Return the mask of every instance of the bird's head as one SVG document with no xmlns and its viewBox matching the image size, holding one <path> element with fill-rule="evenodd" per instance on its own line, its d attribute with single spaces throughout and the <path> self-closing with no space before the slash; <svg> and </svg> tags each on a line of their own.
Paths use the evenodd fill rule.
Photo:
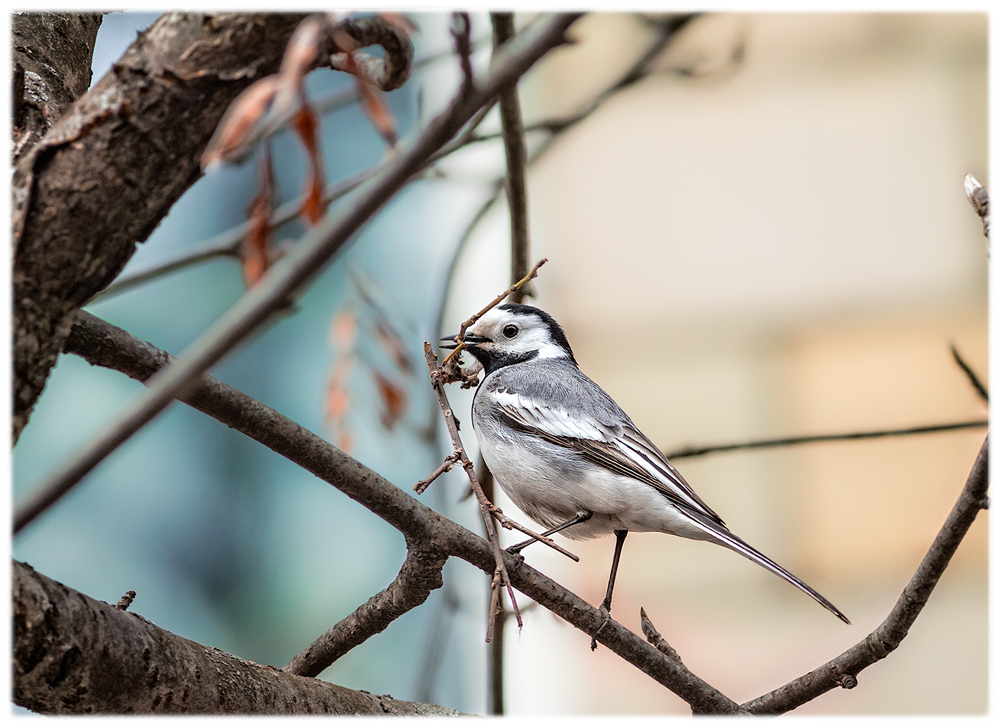
<svg viewBox="0 0 1000 727">
<path fill-rule="evenodd" d="M 561 327 L 549 314 L 535 307 L 521 304 L 505 304 L 490 310 L 465 332 L 463 349 L 467 350 L 481 362 L 487 375 L 504 366 L 537 358 L 548 359 L 564 358 L 576 363 L 569 343 Z M 451 342 L 444 347 L 454 348 L 457 344 L 457 336 L 452 336 L 441 340 Z"/>
</svg>

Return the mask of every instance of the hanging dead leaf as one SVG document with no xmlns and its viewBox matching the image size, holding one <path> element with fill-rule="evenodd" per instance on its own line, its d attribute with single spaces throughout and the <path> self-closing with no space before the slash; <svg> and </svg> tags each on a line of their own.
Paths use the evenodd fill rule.
<svg viewBox="0 0 1000 727">
<path fill-rule="evenodd" d="M 326 214 L 326 202 L 323 196 L 325 185 L 325 178 L 318 138 L 319 130 L 319 117 L 309 104 L 303 104 L 293 117 L 293 126 L 305 149 L 310 163 L 310 172 L 302 210 L 311 222 L 314 226 Z"/>
<path fill-rule="evenodd" d="M 244 237 L 241 252 L 242 266 L 246 287 L 250 288 L 257 284 L 270 265 L 269 241 L 272 231 L 271 217 L 274 206 L 274 180 L 269 147 L 260 160 L 258 190 L 248 207 L 249 227 Z"/>
<path fill-rule="evenodd" d="M 407 399 L 405 391 L 375 370 L 374 374 L 378 390 L 382 398 L 383 408 L 380 417 L 381 424 L 388 430 L 392 430 L 405 413 Z"/>
<path fill-rule="evenodd" d="M 260 136 L 260 128 L 281 86 L 281 77 L 273 75 L 262 78 L 243 91 L 234 101 L 223 116 L 201 158 L 202 169 L 207 170 L 225 162 L 237 161 L 245 158 Z"/>
<path fill-rule="evenodd" d="M 350 401 L 348 386 L 348 378 L 355 360 L 352 355 L 345 355 L 338 359 L 331 372 L 328 382 L 325 403 L 326 425 L 336 422 L 342 422 L 346 414 Z"/>
</svg>

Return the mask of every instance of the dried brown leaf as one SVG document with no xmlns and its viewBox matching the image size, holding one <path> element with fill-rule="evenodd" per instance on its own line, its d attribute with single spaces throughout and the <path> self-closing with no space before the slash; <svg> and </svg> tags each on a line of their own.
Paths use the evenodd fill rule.
<svg viewBox="0 0 1000 727">
<path fill-rule="evenodd" d="M 269 243 L 272 231 L 271 217 L 274 206 L 274 180 L 270 153 L 268 149 L 261 160 L 259 170 L 259 190 L 248 206 L 249 227 L 244 237 L 241 253 L 243 274 L 247 288 L 252 287 L 258 283 L 270 265 Z"/>
<path fill-rule="evenodd" d="M 226 111 L 202 156 L 202 169 L 206 170 L 223 162 L 238 160 L 246 155 L 257 138 L 260 124 L 270 108 L 281 86 L 282 79 L 276 75 L 262 78 L 247 88 L 237 97 Z"/>
<path fill-rule="evenodd" d="M 347 381 L 355 360 L 353 356 L 342 356 L 335 364 L 329 377 L 325 401 L 325 407 L 326 422 L 328 426 L 332 423 L 343 420 L 346 414 L 350 400 Z"/>
<path fill-rule="evenodd" d="M 314 226 L 325 215 L 327 204 L 323 197 L 323 193 L 325 186 L 325 178 L 318 140 L 319 126 L 319 118 L 311 105 L 303 104 L 293 117 L 293 126 L 305 149 L 310 163 L 310 172 L 302 210 Z"/>
<path fill-rule="evenodd" d="M 405 413 L 407 398 L 405 391 L 375 370 L 374 374 L 378 390 L 382 398 L 383 409 L 380 418 L 382 425 L 389 430 L 393 429 Z"/>
</svg>

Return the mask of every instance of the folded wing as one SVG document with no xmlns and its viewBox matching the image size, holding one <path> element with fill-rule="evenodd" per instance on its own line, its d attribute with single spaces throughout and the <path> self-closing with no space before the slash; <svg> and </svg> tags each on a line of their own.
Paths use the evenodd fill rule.
<svg viewBox="0 0 1000 727">
<path fill-rule="evenodd" d="M 709 521 L 725 529 L 725 523 L 693 490 L 679 473 L 648 438 L 632 426 L 626 416 L 621 417 L 628 424 L 608 425 L 591 416 L 568 412 L 545 405 L 528 396 L 504 388 L 495 394 L 500 415 L 508 426 L 577 452 L 585 459 L 620 475 L 631 477 L 650 485 L 683 511 L 698 513 L 698 522 Z"/>
</svg>

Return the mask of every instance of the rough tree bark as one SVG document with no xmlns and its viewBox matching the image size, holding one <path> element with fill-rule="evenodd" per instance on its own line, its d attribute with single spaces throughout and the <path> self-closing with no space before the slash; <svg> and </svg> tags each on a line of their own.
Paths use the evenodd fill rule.
<svg viewBox="0 0 1000 727">
<path fill-rule="evenodd" d="M 12 208 L 14 345 L 13 437 L 16 442 L 56 360 L 79 307 L 114 279 L 134 252 L 136 243 L 144 241 L 178 198 L 200 175 L 199 156 L 234 97 L 255 79 L 277 69 L 289 37 L 303 16 L 292 14 L 221 14 L 170 13 L 161 17 L 135 41 L 118 63 L 29 149 L 25 148 L 14 171 Z M 79 72 L 68 74 L 67 97 L 84 82 Z M 61 106 L 46 107 L 51 118 Z M 67 26 L 86 22 L 63 20 Z"/>
<path fill-rule="evenodd" d="M 181 637 L 160 628 L 140 616 L 89 597 L 35 572 L 30 566 L 13 561 L 14 678 L 14 702 L 44 714 L 112 713 L 117 714 L 223 714 L 456 715 L 454 710 L 357 691 L 250 662 Z"/>
<path fill-rule="evenodd" d="M 52 13 L 16 12 L 11 18 L 12 52 L 12 144 L 14 164 L 41 139 L 77 98 L 88 90 L 92 76 L 91 67 L 93 51 L 102 18 L 101 13 Z"/>
</svg>

